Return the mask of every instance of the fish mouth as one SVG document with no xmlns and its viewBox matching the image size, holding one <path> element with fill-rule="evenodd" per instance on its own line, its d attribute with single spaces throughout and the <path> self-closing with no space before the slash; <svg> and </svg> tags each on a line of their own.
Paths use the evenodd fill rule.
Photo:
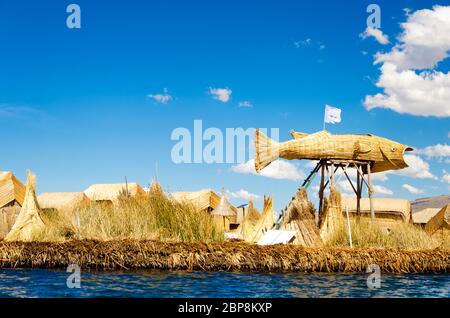
<svg viewBox="0 0 450 318">
<path fill-rule="evenodd" d="M 415 149 L 409 146 L 405 146 L 403 153 L 404 152 L 408 151 L 412 151 Z"/>
</svg>

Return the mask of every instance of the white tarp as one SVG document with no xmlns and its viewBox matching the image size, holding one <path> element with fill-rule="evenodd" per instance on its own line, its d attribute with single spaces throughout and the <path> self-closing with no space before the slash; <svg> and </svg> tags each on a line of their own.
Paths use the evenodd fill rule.
<svg viewBox="0 0 450 318">
<path fill-rule="evenodd" d="M 267 245 L 282 244 L 286 244 L 290 242 L 295 235 L 297 231 L 277 230 L 268 230 L 261 238 L 257 243 L 259 245 Z"/>
</svg>

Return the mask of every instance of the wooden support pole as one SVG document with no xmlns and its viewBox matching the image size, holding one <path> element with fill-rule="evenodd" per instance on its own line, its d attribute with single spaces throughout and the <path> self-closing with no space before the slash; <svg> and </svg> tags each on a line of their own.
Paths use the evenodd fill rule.
<svg viewBox="0 0 450 318">
<path fill-rule="evenodd" d="M 375 214 L 374 210 L 372 194 L 373 194 L 373 190 L 371 180 L 371 170 L 370 163 L 367 164 L 368 183 L 368 194 L 370 203 L 371 219 L 374 220 L 375 218 Z"/>
<path fill-rule="evenodd" d="M 335 163 L 331 162 L 331 167 L 330 171 L 331 170 L 330 184 L 330 186 L 331 184 L 330 189 L 331 192 L 331 188 L 334 187 L 334 175 L 336 171 L 334 169 L 334 164 Z"/>
<path fill-rule="evenodd" d="M 356 196 L 357 202 L 356 202 L 357 207 L 356 212 L 358 221 L 361 215 L 360 202 L 361 194 L 360 196 L 361 191 L 361 187 L 360 176 L 359 169 L 357 169 L 357 187 Z"/>
<path fill-rule="evenodd" d="M 319 192 L 319 208 L 318 213 L 316 216 L 316 225 L 320 224 L 319 223 L 319 218 L 322 214 L 323 203 L 324 191 L 324 186 L 325 170 L 326 162 L 323 162 L 322 160 L 320 161 L 321 167 L 321 176 Z"/>
</svg>

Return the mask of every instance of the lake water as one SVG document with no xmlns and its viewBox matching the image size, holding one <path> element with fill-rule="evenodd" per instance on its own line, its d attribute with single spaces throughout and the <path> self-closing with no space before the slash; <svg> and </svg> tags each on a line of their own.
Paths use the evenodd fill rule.
<svg viewBox="0 0 450 318">
<path fill-rule="evenodd" d="M 450 298 L 450 274 L 426 275 L 413 274 L 401 275 L 381 274 L 381 287 L 377 289 L 371 289 L 367 287 L 367 279 L 369 274 L 345 274 L 267 273 L 189 272 L 151 271 L 119 272 L 104 272 L 100 271 L 81 272 L 81 288 L 67 288 L 67 280 L 71 274 L 64 271 L 37 269 L 0 269 L 0 297 L 221 297 L 225 298 L 232 297 L 441 297 Z"/>
</svg>

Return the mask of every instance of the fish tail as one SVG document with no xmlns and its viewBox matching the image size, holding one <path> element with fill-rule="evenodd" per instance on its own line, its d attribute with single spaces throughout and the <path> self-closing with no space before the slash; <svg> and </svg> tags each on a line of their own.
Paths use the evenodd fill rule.
<svg viewBox="0 0 450 318">
<path fill-rule="evenodd" d="M 269 138 L 268 136 L 256 129 L 255 134 L 255 168 L 257 172 L 259 172 L 268 165 L 279 157 L 279 143 Z"/>
</svg>

